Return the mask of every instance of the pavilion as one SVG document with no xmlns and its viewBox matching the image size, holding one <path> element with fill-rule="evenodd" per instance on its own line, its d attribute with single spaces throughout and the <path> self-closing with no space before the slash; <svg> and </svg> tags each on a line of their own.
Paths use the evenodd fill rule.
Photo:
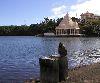
<svg viewBox="0 0 100 83">
<path fill-rule="evenodd" d="M 56 28 L 56 36 L 62 36 L 67 35 L 69 36 L 74 35 L 72 36 L 80 35 L 79 32 L 80 29 L 77 22 L 75 21 L 74 23 L 72 20 L 69 16 L 68 12 L 64 17 L 62 21 L 60 23 Z"/>
</svg>

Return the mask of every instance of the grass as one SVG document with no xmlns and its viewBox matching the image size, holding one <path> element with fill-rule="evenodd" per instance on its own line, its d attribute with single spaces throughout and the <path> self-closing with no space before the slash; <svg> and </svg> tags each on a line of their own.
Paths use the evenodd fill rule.
<svg viewBox="0 0 100 83">
<path fill-rule="evenodd" d="M 100 83 L 100 63 L 96 63 L 94 64 L 93 64 L 85 66 L 79 67 L 69 70 L 68 77 L 69 75 L 68 80 L 65 81 L 67 82 L 60 82 L 63 83 Z"/>
</svg>

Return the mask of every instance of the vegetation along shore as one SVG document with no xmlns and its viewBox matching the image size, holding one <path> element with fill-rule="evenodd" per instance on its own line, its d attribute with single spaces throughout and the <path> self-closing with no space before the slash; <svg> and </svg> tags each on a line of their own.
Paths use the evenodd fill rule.
<svg viewBox="0 0 100 83">
<path fill-rule="evenodd" d="M 30 26 L 24 25 L 19 26 L 17 25 L 4 26 L 0 26 L 0 36 L 37 36 L 35 35 L 43 36 L 45 32 L 46 33 L 54 33 L 55 35 L 56 31 L 55 30 L 56 28 L 60 23 L 63 19 L 64 18 L 53 19 L 49 19 L 48 17 L 43 19 L 45 20 L 40 23 L 34 24 L 28 25 Z M 100 36 L 100 19 L 89 19 L 91 18 L 85 19 L 79 19 L 75 17 L 70 18 L 73 20 L 71 21 L 76 21 L 78 23 L 80 30 L 80 34 L 84 34 L 84 36 L 88 37 L 93 36 L 97 37 Z"/>
</svg>

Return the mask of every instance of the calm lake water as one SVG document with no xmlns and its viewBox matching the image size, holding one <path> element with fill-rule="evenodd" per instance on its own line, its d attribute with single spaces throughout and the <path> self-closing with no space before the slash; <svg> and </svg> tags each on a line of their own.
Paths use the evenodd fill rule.
<svg viewBox="0 0 100 83">
<path fill-rule="evenodd" d="M 62 42 L 65 46 L 68 52 L 69 69 L 70 68 L 75 67 L 81 64 L 83 65 L 90 64 L 94 62 L 96 62 L 100 61 L 99 58 L 95 59 L 96 58 L 90 58 L 84 55 L 81 54 L 83 53 L 87 53 L 87 51 L 91 51 L 93 50 L 100 49 L 100 38 L 96 37 L 91 38 L 73 37 L 53 37 L 42 37 L 24 36 L 1 36 L 0 39 L 0 83 L 22 83 L 22 80 L 27 79 L 35 78 L 39 77 L 39 61 L 38 61 L 40 57 L 44 56 L 48 56 L 53 54 L 57 54 L 57 53 L 59 42 Z M 13 82 L 14 81 L 16 82 Z"/>
</svg>

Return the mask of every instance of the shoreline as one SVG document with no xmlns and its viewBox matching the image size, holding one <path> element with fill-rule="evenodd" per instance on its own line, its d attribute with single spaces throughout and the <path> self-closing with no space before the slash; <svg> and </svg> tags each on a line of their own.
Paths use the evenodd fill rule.
<svg viewBox="0 0 100 83">
<path fill-rule="evenodd" d="M 95 38 L 93 37 L 98 38 L 100 37 L 98 36 L 42 36 L 30 35 L 0 35 L 0 37 L 12 37 L 10 36 L 14 37 L 18 36 L 16 37 L 29 37 L 27 36 L 32 37 L 42 37 L 47 38 L 45 37 L 50 38 L 48 37 L 53 38 L 51 37 L 58 38 L 62 38 L 60 37 L 64 38 L 62 37 L 68 37 L 68 38 L 72 37 L 76 37 L 89 38 Z"/>
<path fill-rule="evenodd" d="M 72 82 L 77 83 L 100 83 L 100 77 L 99 79 L 100 75 L 100 62 L 96 63 L 94 63 L 89 65 L 85 65 L 80 67 L 75 68 L 71 70 L 70 69 L 68 73 L 69 79 L 67 80 L 71 82 L 69 83 L 74 83 Z"/>
<path fill-rule="evenodd" d="M 100 83 L 100 77 L 99 79 L 100 75 L 100 62 L 96 63 L 95 63 L 88 65 L 79 66 L 68 70 L 68 77 L 66 77 L 66 81 L 64 82 L 59 82 L 62 83 Z M 29 80 L 25 80 L 25 83 L 40 83 L 40 80 L 38 79 L 33 79 Z"/>
</svg>

